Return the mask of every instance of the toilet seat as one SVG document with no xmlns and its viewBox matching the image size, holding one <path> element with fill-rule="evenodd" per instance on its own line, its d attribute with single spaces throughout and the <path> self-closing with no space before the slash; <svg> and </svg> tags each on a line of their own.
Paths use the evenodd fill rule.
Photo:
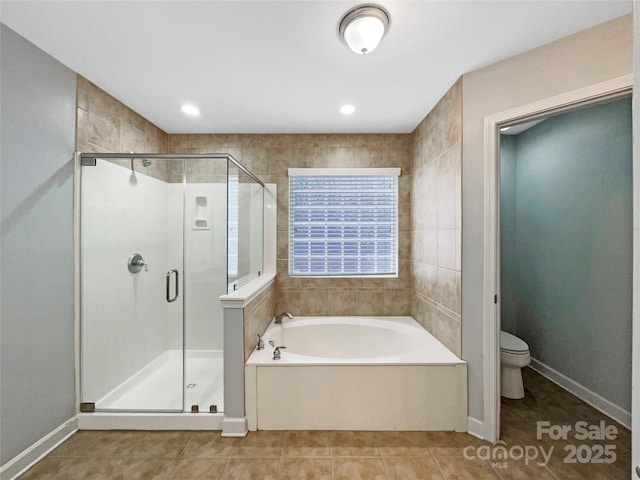
<svg viewBox="0 0 640 480">
<path fill-rule="evenodd" d="M 519 338 L 507 332 L 501 331 L 500 334 L 500 351 L 514 355 L 529 355 L 529 348 L 526 342 Z"/>
</svg>

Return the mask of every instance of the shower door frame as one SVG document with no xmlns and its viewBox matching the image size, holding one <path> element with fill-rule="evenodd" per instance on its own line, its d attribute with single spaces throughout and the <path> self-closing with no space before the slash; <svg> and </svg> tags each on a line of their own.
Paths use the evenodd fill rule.
<svg viewBox="0 0 640 480">
<path fill-rule="evenodd" d="M 123 159 L 130 160 L 144 158 L 164 160 L 215 159 L 223 159 L 231 162 L 254 181 L 264 188 L 264 183 L 230 154 L 226 153 L 137 153 L 81 152 L 75 151 L 74 156 L 74 224 L 75 275 L 75 339 L 76 405 L 78 417 L 83 419 L 84 428 L 133 428 L 166 429 L 173 425 L 180 429 L 202 429 L 221 430 L 224 413 L 207 413 L 207 415 L 194 415 L 186 411 L 185 398 L 186 394 L 185 387 L 185 350 L 186 346 L 185 327 L 185 316 L 186 302 L 183 301 L 182 310 L 183 348 L 182 410 L 158 410 L 104 411 L 88 413 L 81 412 L 80 407 L 82 400 L 82 371 L 81 318 L 82 314 L 81 255 L 81 194 L 82 190 L 81 173 L 83 167 L 95 166 L 97 159 Z M 138 415 L 146 421 L 130 423 L 132 415 Z M 187 182 L 186 165 L 184 166 L 182 183 L 184 188 Z M 184 268 L 185 243 L 183 239 L 182 255 Z M 167 424 L 169 418 L 176 419 L 175 423 Z M 183 219 L 183 236 L 184 234 L 184 217 Z M 185 289 L 183 283 L 183 300 Z"/>
</svg>

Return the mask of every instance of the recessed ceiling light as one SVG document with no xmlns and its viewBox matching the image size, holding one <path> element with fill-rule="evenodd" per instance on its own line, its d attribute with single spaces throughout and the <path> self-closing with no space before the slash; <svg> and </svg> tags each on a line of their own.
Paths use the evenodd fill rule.
<svg viewBox="0 0 640 480">
<path fill-rule="evenodd" d="M 500 132 L 505 132 L 511 129 L 511 126 L 500 127 Z"/>
<path fill-rule="evenodd" d="M 356 109 L 355 106 L 349 104 L 345 104 L 347 105 L 343 105 L 340 109 L 340 112 L 344 115 L 349 115 L 354 113 Z"/>
<path fill-rule="evenodd" d="M 192 104 L 184 104 L 180 107 L 182 112 L 186 115 L 191 116 L 198 116 L 200 113 L 199 109 L 194 105 Z"/>
</svg>

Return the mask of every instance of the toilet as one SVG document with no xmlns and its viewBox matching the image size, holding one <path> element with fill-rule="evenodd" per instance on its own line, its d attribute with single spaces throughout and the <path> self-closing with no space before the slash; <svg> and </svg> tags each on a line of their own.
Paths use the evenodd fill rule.
<svg viewBox="0 0 640 480">
<path fill-rule="evenodd" d="M 501 383 L 501 396 L 511 399 L 521 399 L 525 396 L 521 369 L 529 365 L 531 361 L 529 347 L 525 341 L 507 332 L 501 331 L 500 336 Z"/>
</svg>

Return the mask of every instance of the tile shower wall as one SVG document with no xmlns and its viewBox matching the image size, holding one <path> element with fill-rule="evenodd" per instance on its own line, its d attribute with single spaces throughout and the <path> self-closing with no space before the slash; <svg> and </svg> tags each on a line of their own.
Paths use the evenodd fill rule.
<svg viewBox="0 0 640 480">
<path fill-rule="evenodd" d="M 460 78 L 413 132 L 413 155 L 411 196 L 412 212 L 411 220 L 412 268 L 413 291 L 411 313 L 414 318 L 457 355 L 461 354 L 461 147 L 462 82 Z"/>
<path fill-rule="evenodd" d="M 411 243 L 410 239 L 411 221 L 411 134 L 302 135 L 247 135 L 186 134 L 182 135 L 169 135 L 169 152 L 221 152 L 230 153 L 266 183 L 276 183 L 278 188 L 278 220 L 277 276 L 275 286 L 275 311 L 289 310 L 296 315 L 409 315 L 411 311 Z M 399 179 L 399 277 L 394 279 L 311 279 L 291 278 L 288 274 L 288 182 L 287 169 L 306 167 L 401 167 L 403 173 Z"/>
<path fill-rule="evenodd" d="M 78 74 L 77 82 L 76 150 L 86 152 L 130 152 L 167 153 L 167 134 L 156 126 Z M 155 162 L 142 170 L 146 174 L 162 180 L 167 180 L 167 173 L 164 169 L 164 163 Z M 113 162 L 127 168 L 132 168 L 129 160 L 113 160 Z M 134 160 L 134 167 L 137 171 L 142 168 L 139 160 Z"/>
<path fill-rule="evenodd" d="M 258 343 L 258 334 L 262 335 L 273 318 L 274 314 L 275 288 L 274 284 L 272 284 L 244 307 L 243 312 L 244 336 L 244 358 L 245 362 L 256 347 Z"/>
</svg>

